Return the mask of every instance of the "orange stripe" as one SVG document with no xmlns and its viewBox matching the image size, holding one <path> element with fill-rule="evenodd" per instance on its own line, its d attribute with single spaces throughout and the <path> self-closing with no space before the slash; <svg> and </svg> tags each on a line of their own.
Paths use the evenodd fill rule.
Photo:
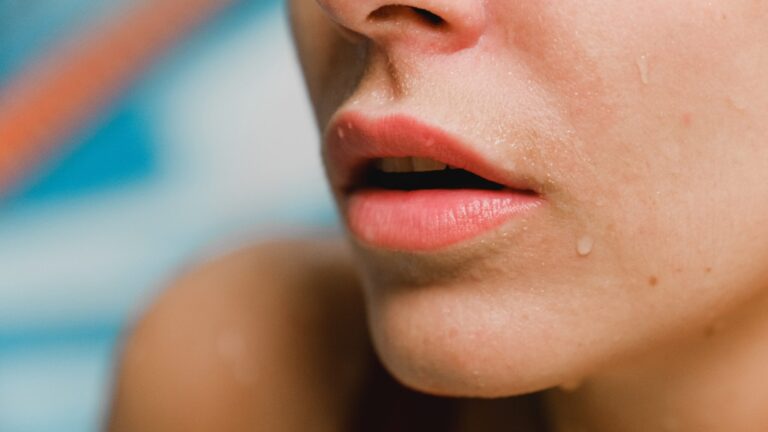
<svg viewBox="0 0 768 432">
<path fill-rule="evenodd" d="M 24 172 L 43 159 L 56 145 L 72 135 L 95 113 L 120 94 L 152 61 L 164 52 L 177 40 L 232 1 L 228 0 L 145 0 L 135 8 L 120 14 L 114 21 L 87 32 L 69 43 L 56 49 L 53 55 L 32 66 L 0 91 L 0 195 L 11 187 Z"/>
</svg>

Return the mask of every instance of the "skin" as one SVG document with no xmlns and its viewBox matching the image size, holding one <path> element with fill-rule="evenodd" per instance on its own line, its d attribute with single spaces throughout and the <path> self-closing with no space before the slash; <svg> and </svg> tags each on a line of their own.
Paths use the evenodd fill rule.
<svg viewBox="0 0 768 432">
<path fill-rule="evenodd" d="M 410 390 L 395 381 L 376 358 L 367 335 L 363 299 L 348 247 L 336 238 L 283 240 L 256 245 L 197 265 L 186 272 L 152 304 L 125 339 L 114 385 L 115 389 L 106 429 L 112 432 L 177 432 L 208 432 L 214 430 L 231 432 L 356 431 L 404 431 L 443 430 L 480 432 L 498 430 L 499 425 L 513 425 L 516 432 L 540 431 L 536 397 L 508 398 L 492 401 L 437 398 Z"/>
<path fill-rule="evenodd" d="M 370 350 L 366 335 L 361 297 L 344 248 L 335 241 L 283 241 L 259 245 L 203 263 L 188 271 L 163 293 L 144 314 L 124 343 L 108 425 L 109 431 L 257 431 L 345 431 L 364 375 L 368 373 Z"/>
<path fill-rule="evenodd" d="M 497 164 L 532 181 L 548 205 L 470 243 L 421 254 L 382 250 L 352 239 L 364 283 L 371 330 L 376 349 L 390 371 L 408 386 L 435 394 L 488 397 L 510 396 L 560 386 L 580 388 L 565 396 L 553 396 L 554 412 L 572 422 L 591 423 L 590 409 L 604 410 L 609 394 L 638 385 L 670 399 L 657 402 L 685 418 L 681 404 L 700 399 L 704 405 L 717 406 L 700 387 L 729 377 L 722 353 L 707 336 L 726 326 L 734 341 L 752 333 L 765 323 L 764 299 L 768 282 L 768 195 L 768 121 L 768 2 L 759 0 L 683 1 L 596 1 L 415 0 L 396 4 L 381 0 L 293 0 L 292 15 L 298 48 L 321 131 L 339 114 L 352 110 L 375 116 L 405 113 L 454 133 Z M 617 423 L 621 414 L 588 430 L 655 430 L 637 422 Z M 625 395 L 621 405 L 656 412 L 655 402 Z M 681 420 L 674 421 L 693 430 L 718 430 L 713 420 Z M 413 12 L 415 6 L 443 19 L 437 27 Z M 576 252 L 580 239 L 594 244 L 587 257 Z"/>
<path fill-rule="evenodd" d="M 768 0 L 598 1 L 412 0 L 395 4 L 382 0 L 295 0 L 290 3 L 295 39 L 320 130 L 324 132 L 335 116 L 352 109 L 372 116 L 405 114 L 437 126 L 457 136 L 500 166 L 529 180 L 546 202 L 540 209 L 473 240 L 437 251 L 414 253 L 379 249 L 350 237 L 350 247 L 313 243 L 291 248 L 273 245 L 228 259 L 214 271 L 197 273 L 171 290 L 145 318 L 127 344 L 112 418 L 113 430 L 144 430 L 181 423 L 168 414 L 177 406 L 191 407 L 213 427 L 220 421 L 244 421 L 226 430 L 251 430 L 262 421 L 320 419 L 333 431 L 355 412 L 354 400 L 368 393 L 373 350 L 390 373 L 405 386 L 427 394 L 504 400 L 464 399 L 455 423 L 468 430 L 493 430 L 514 425 L 535 430 L 529 418 L 503 416 L 515 407 L 530 408 L 529 400 L 509 397 L 539 392 L 536 402 L 554 431 L 760 431 L 768 428 L 765 411 L 768 350 L 768 235 L 768 144 Z M 207 355 L 200 335 L 218 335 L 219 315 L 247 320 L 237 325 L 260 354 L 241 354 L 242 360 L 271 379 L 244 392 L 188 364 Z M 309 308 L 325 332 L 309 339 L 293 324 L 278 325 L 266 311 Z M 258 415 L 217 400 L 250 401 L 249 409 L 278 399 L 307 413 Z M 167 347 L 175 330 L 200 350 L 183 356 Z M 169 394 L 185 390 L 172 406 L 160 395 L 155 402 L 142 400 L 141 393 L 165 385 Z M 322 378 L 348 370 L 344 384 L 330 391 Z M 423 9 L 442 19 L 442 26 L 431 25 L 408 7 Z M 316 343 L 323 339 L 347 341 L 348 353 Z M 144 428 L 133 427 L 136 418 L 149 411 Z M 188 387 L 200 376 L 210 377 L 211 383 Z M 577 251 L 586 238 L 592 246 L 586 255 Z M 284 389 L 286 399 L 267 397 L 276 389 Z M 208 388 L 218 388 L 218 398 L 206 399 Z M 413 412 L 429 416 L 421 400 Z M 272 430 L 302 430 L 295 424 Z"/>
</svg>

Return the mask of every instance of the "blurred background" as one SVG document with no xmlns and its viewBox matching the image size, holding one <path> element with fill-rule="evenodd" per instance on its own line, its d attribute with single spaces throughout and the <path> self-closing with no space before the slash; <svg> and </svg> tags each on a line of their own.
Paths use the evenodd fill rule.
<svg viewBox="0 0 768 432">
<path fill-rule="evenodd" d="M 268 236 L 287 235 L 335 226 L 335 218 L 321 174 L 316 133 L 291 47 L 282 0 L 0 0 L 0 432 L 97 431 L 101 427 L 108 401 L 115 356 L 123 332 L 159 290 L 186 267 L 203 258 Z"/>
</svg>

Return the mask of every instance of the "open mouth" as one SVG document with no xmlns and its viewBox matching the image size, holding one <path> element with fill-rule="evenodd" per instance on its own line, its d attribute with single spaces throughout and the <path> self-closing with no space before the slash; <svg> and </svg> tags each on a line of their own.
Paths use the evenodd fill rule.
<svg viewBox="0 0 768 432">
<path fill-rule="evenodd" d="M 395 116 L 373 119 L 357 113 L 345 113 L 330 126 L 326 140 L 326 162 L 331 183 L 338 192 L 343 216 L 351 234 L 367 246 L 399 251 L 431 251 L 457 244 L 498 228 L 509 220 L 543 204 L 541 196 L 532 189 L 529 182 L 483 156 L 475 147 L 456 138 L 441 129 L 421 123 L 411 117 Z"/>
<path fill-rule="evenodd" d="M 465 169 L 458 168 L 430 158 L 406 157 L 398 158 L 380 158 L 374 160 L 365 167 L 357 183 L 359 188 L 373 188 L 406 191 L 437 189 L 468 189 L 499 190 L 504 189 L 503 185 L 486 179 Z"/>
</svg>

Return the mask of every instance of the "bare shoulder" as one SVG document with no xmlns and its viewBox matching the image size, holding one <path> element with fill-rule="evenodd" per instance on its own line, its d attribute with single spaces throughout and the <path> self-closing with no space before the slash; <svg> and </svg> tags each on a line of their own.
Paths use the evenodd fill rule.
<svg viewBox="0 0 768 432">
<path fill-rule="evenodd" d="M 325 240 L 275 242 L 248 248 L 204 264 L 188 272 L 160 296 L 127 337 L 121 358 L 109 427 L 111 431 L 309 430 L 339 430 L 348 415 L 348 400 L 360 385 L 370 354 L 368 346 L 362 298 L 347 249 L 341 241 Z"/>
</svg>

